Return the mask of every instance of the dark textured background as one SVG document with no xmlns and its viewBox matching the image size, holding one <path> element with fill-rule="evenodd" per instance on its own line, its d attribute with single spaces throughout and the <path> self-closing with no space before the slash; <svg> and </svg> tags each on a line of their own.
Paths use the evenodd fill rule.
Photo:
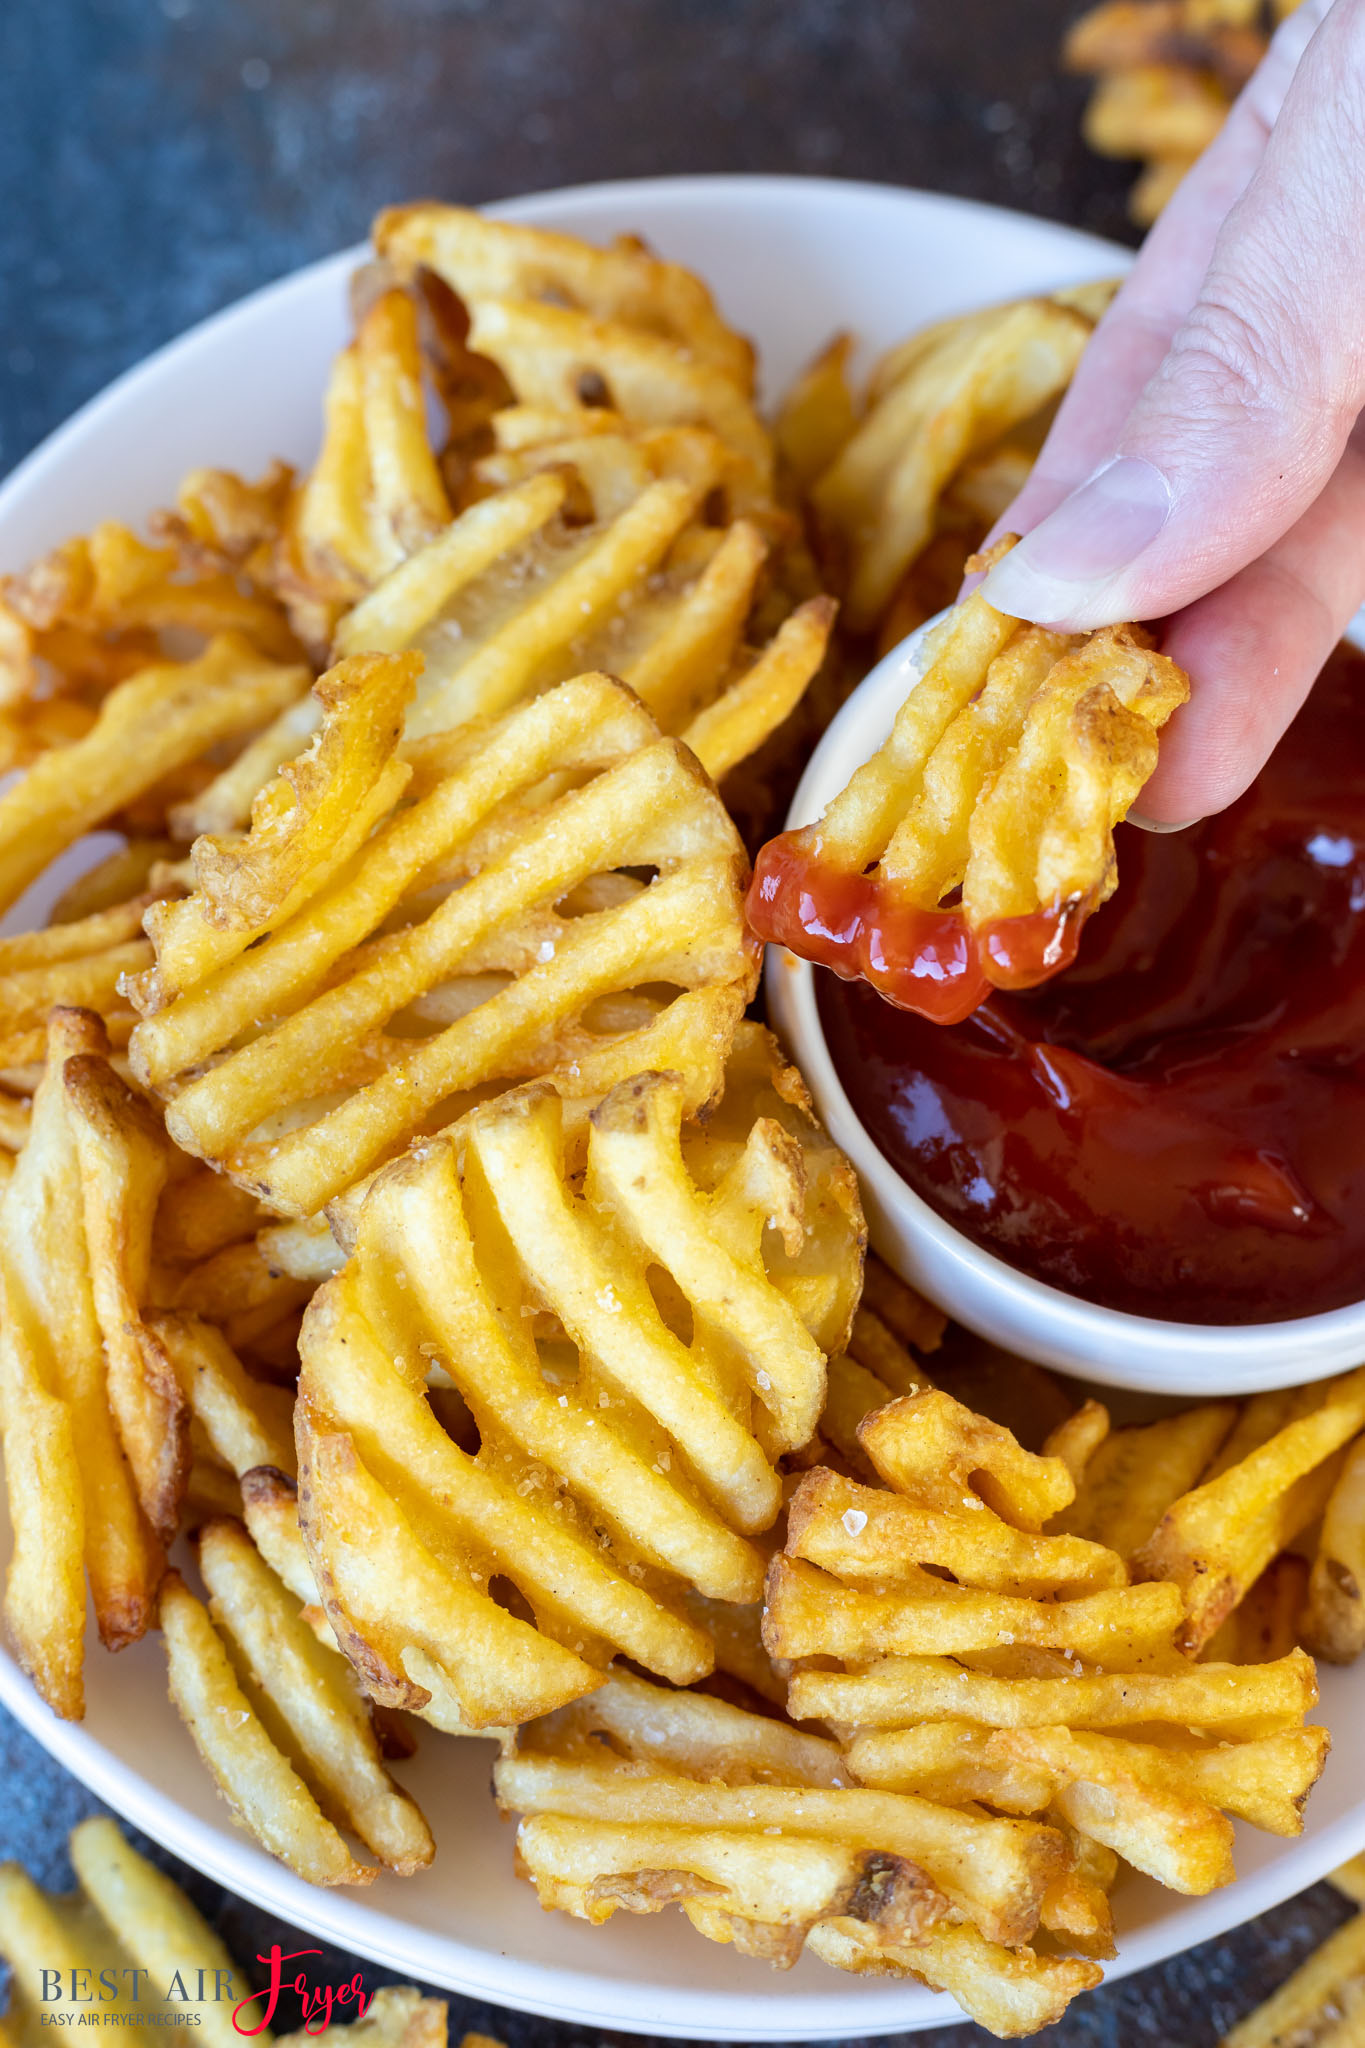
<svg viewBox="0 0 1365 2048">
<path fill-rule="evenodd" d="M 1091 159 L 1077 136 L 1082 88 L 1054 75 L 1054 47 L 1078 0 L 620 0 L 36 0 L 0 0 L 0 472 L 116 374 L 191 323 L 255 286 L 361 236 L 379 204 L 429 194 L 471 202 L 580 180 L 681 171 L 803 172 L 883 179 L 994 201 L 1123 236 L 1127 170 Z M 1114 2048 L 1135 2041 L 1208 2048 L 1347 1914 L 1346 1902 L 1322 1886 L 1238 1933 L 1082 2002 L 1045 2038 L 1057 2048 Z M 69 1885 L 65 1831 L 97 1803 L 0 1715 L 0 1853 L 20 1858 L 44 1884 Z M 279 1938 L 286 1948 L 312 1945 L 200 1878 L 177 1871 L 242 1960 Z M 515 2048 L 577 2048 L 598 2035 L 454 2000 L 451 2026 L 499 2033 Z M 913 2038 L 925 2048 L 961 2048 L 985 2036 L 968 2026 Z"/>
</svg>

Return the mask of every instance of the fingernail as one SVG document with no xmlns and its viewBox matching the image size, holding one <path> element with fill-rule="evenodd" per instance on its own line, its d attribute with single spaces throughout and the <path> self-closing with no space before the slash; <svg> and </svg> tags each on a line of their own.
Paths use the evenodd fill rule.
<svg viewBox="0 0 1365 2048">
<path fill-rule="evenodd" d="M 980 593 L 997 610 L 1045 624 L 1080 626 L 1104 622 L 1090 613 L 1104 609 L 1103 593 L 1156 540 L 1171 513 L 1172 492 L 1164 474 L 1142 458 L 1115 457 L 1079 487 L 988 573 Z"/>
<path fill-rule="evenodd" d="M 1166 835 L 1186 830 L 1201 820 L 1196 818 L 1182 821 L 1162 821 L 1153 819 L 1138 811 L 1130 809 L 1126 816 L 1126 822 L 1146 832 L 1158 835 Z"/>
</svg>

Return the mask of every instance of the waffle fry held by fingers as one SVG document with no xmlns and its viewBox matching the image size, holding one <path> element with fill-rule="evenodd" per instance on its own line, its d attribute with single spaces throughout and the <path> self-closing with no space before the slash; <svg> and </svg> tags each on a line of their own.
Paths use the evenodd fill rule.
<svg viewBox="0 0 1365 2048">
<path fill-rule="evenodd" d="M 951 1809 L 924 1798 L 853 1788 L 836 1745 L 700 1694 L 668 1692 L 622 1674 L 580 1702 L 522 1730 L 493 1772 L 499 1804 L 519 1814 L 517 1861 L 544 1904 L 599 1925 L 617 1911 L 654 1912 L 677 1903 L 699 1933 L 787 1968 L 806 1947 L 846 1970 L 913 1977 L 953 1993 L 969 2014 L 1003 2035 L 1033 2031 L 1057 2018 L 1072 1995 L 1100 1978 L 1093 1963 L 1037 1954 L 1026 1947 L 1049 1889 L 1072 1865 L 1067 1837 L 1049 1826 Z"/>
<path fill-rule="evenodd" d="M 1118 626 L 1080 637 L 1023 625 L 972 594 L 949 615 L 926 646 L 927 666 L 903 703 L 888 741 L 854 775 L 816 824 L 783 834 L 761 850 L 747 904 L 754 929 L 850 979 L 862 977 L 897 1004 L 948 1024 L 969 1015 L 993 988 L 1032 987 L 1074 960 L 1083 923 L 1117 886 L 1113 833 L 1155 766 L 1158 730 L 1188 694 L 1188 679 L 1135 628 Z"/>
<path fill-rule="evenodd" d="M 824 1356 L 801 1311 L 821 1304 L 798 1253 L 803 1226 L 800 1166 L 782 1129 L 759 1118 L 740 1154 L 708 1194 L 689 1175 L 680 1142 L 684 1089 L 678 1076 L 645 1074 L 617 1086 L 592 1114 L 581 1195 L 567 1169 L 561 1100 L 549 1085 L 529 1086 L 472 1112 L 449 1137 L 421 1144 L 377 1176 L 359 1209 L 352 1262 L 315 1297 L 304 1326 L 298 1417 L 301 1522 L 326 1616 L 374 1696 L 460 1730 L 514 1723 L 594 1688 L 613 1649 L 681 1684 L 712 1668 L 710 1639 L 684 1611 L 684 1590 L 740 1604 L 759 1597 L 764 1560 L 748 1536 L 771 1525 L 781 1505 L 775 1459 L 813 1433 L 823 1396 Z M 861 1217 L 846 1215 L 843 1260 L 860 1255 Z M 504 1607 L 489 1595 L 494 1580 L 510 1581 L 517 1597 Z"/>
<path fill-rule="evenodd" d="M 166 976 L 133 986 L 133 1000 L 148 1010 L 129 1047 L 136 1072 L 171 1099 L 167 1126 L 180 1147 L 217 1164 L 283 1214 L 310 1216 L 424 1129 L 450 1121 L 479 1094 L 530 1076 L 553 1076 L 567 1100 L 585 1107 L 625 1076 L 652 1067 L 683 1072 L 689 1113 L 719 1093 L 726 1050 L 755 982 L 757 959 L 739 909 L 744 857 L 732 824 L 694 759 L 658 730 L 631 693 L 603 676 L 585 676 L 550 691 L 499 721 L 433 739 L 413 759 L 415 800 L 395 810 L 337 873 L 325 858 L 293 884 L 292 910 L 253 945 L 249 930 L 229 934 L 236 953 L 163 1006 Z M 167 915 L 188 923 L 199 895 Z M 256 828 L 231 857 L 250 859 Z"/>
</svg>

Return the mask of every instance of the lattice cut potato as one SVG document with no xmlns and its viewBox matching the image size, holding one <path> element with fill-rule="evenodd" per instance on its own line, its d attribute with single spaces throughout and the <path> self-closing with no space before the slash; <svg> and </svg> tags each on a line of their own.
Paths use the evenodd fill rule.
<svg viewBox="0 0 1365 2048">
<path fill-rule="evenodd" d="M 798 1720 L 818 1719 L 837 1732 L 851 1773 L 859 1783 L 1005 1814 L 1045 1814 L 1068 1831 L 1081 1860 L 1042 1904 L 1039 1923 L 1057 1945 L 1099 1958 L 1114 1952 L 1107 1895 L 1119 1858 L 1181 1893 L 1201 1893 L 1232 1880 L 1233 1816 L 1281 1836 L 1301 1831 L 1303 1804 L 1327 1757 L 1327 1732 L 1303 1724 L 1318 1695 L 1311 1660 L 1296 1648 L 1260 1665 L 1193 1663 L 1182 1653 L 1185 1601 L 1173 1583 L 1133 1582 L 1119 1552 L 1064 1527 L 1074 1483 L 1061 1455 L 1026 1453 L 1009 1433 L 934 1389 L 896 1400 L 863 1420 L 858 1437 L 880 1486 L 824 1469 L 806 1474 L 791 1501 L 786 1548 L 770 1567 L 763 1639 L 774 1658 L 821 1660 L 793 1670 L 787 1707 Z"/>
<path fill-rule="evenodd" d="M 698 516 L 727 471 L 727 453 L 715 435 L 696 429 L 666 429 L 631 437 L 593 436 L 536 450 L 499 490 L 480 498 L 376 587 L 339 623 L 335 651 L 418 649 L 426 665 L 406 730 L 418 738 L 507 708 L 548 686 L 594 668 L 617 675 L 638 693 L 665 731 L 682 737 L 717 779 L 755 750 L 794 708 L 825 656 L 835 608 L 829 597 L 811 597 L 771 629 L 759 611 L 768 544 L 753 521 L 711 526 Z M 590 517 L 583 519 L 578 495 L 587 486 Z"/>
<path fill-rule="evenodd" d="M 405 281 L 425 267 L 451 287 L 470 314 L 468 347 L 498 364 L 519 403 L 569 414 L 581 407 L 610 409 L 636 425 L 701 425 L 711 428 L 736 455 L 754 492 L 771 497 L 772 447 L 753 406 L 753 348 L 724 324 L 703 282 L 680 266 L 661 261 L 634 237 L 621 237 L 604 250 L 572 237 L 502 222 L 456 207 L 422 203 L 384 211 L 375 223 L 374 240 L 379 256 Z"/>
<path fill-rule="evenodd" d="M 898 639 L 952 598 L 966 557 L 1009 504 L 1028 474 L 1051 409 L 1065 391 L 1112 287 L 1093 286 L 993 307 L 928 327 L 890 350 L 875 366 L 861 407 L 848 388 L 846 351 L 837 342 L 812 365 L 785 400 L 778 427 L 779 444 L 795 453 L 826 549 L 845 592 L 844 621 L 854 631 Z M 947 595 L 921 609 L 915 595 L 939 579 L 932 556 L 936 539 L 944 545 L 952 581 Z M 928 577 L 912 580 L 923 556 Z"/>
<path fill-rule="evenodd" d="M 1071 962 L 1085 920 L 1118 885 L 1113 834 L 1156 764 L 1158 731 L 1188 694 L 1188 678 L 1135 626 L 1111 627 L 1082 637 L 1030 626 L 995 610 L 976 592 L 951 612 L 925 649 L 926 667 L 899 710 L 891 735 L 811 826 L 783 835 L 761 851 L 749 900 L 750 918 L 761 935 L 873 985 L 892 1001 L 951 1022 L 971 1012 L 992 986 L 1029 987 Z"/>
<path fill-rule="evenodd" d="M 809 1176 L 801 1143 L 764 1115 L 705 1186 L 689 1172 L 683 1137 L 684 1085 L 676 1074 L 643 1073 L 621 1083 L 593 1110 L 581 1173 L 571 1170 L 562 1100 L 550 1084 L 532 1084 L 473 1110 L 448 1136 L 420 1143 L 374 1179 L 355 1217 L 353 1258 L 315 1297 L 304 1324 L 299 1395 L 300 1516 L 326 1617 L 374 1696 L 460 1730 L 516 1723 L 595 1687 L 613 1651 L 682 1684 L 712 1669 L 712 1642 L 685 1605 L 689 1588 L 713 1602 L 753 1604 L 762 1587 L 764 1557 L 751 1538 L 774 1523 L 782 1500 L 776 1460 L 811 1436 L 823 1401 L 825 1336 L 861 1258 L 862 1220 L 852 1186 L 822 1187 L 823 1146 L 814 1142 Z"/>
<path fill-rule="evenodd" d="M 384 1866 L 408 1875 L 430 1863 L 435 1847 L 421 1811 L 387 1771 L 367 1702 L 346 1659 L 314 1633 L 295 1594 L 276 1576 L 239 1520 L 215 1517 L 198 1531 L 197 1557 L 209 1599 L 206 1607 L 173 1571 L 161 1590 L 160 1615 L 173 1699 L 208 1770 L 242 1826 L 266 1849 L 312 1883 L 368 1884 L 377 1866 L 354 1855 L 342 1830 L 358 1839 Z"/>
<path fill-rule="evenodd" d="M 522 1729 L 493 1770 L 498 1803 L 518 1815 L 518 1867 L 534 1884 L 542 1904 L 599 1925 L 619 1910 L 646 1914 L 676 1903 L 703 1935 L 788 1968 L 806 1947 L 842 1968 L 918 1979 L 954 1993 L 971 2015 L 1001 2033 L 1029 2032 L 1056 2019 L 1072 1995 L 1099 1979 L 1091 1962 L 1036 1954 L 1023 1946 L 1037 1925 L 1044 1899 L 1074 1863 L 1070 1841 L 1054 1826 L 956 1809 L 919 1796 L 856 1788 L 835 1743 L 698 1693 L 673 1693 L 621 1673 L 592 1695 Z"/>
<path fill-rule="evenodd" d="M 130 988 L 144 1015 L 129 1044 L 134 1069 L 168 1099 L 168 1128 L 180 1147 L 217 1165 L 283 1215 L 310 1216 L 421 1132 L 452 1122 L 474 1099 L 526 1078 L 552 1075 L 579 1117 L 623 1076 L 651 1067 L 682 1072 L 689 1113 L 719 1093 L 728 1046 L 756 981 L 756 951 L 741 919 L 742 850 L 733 826 L 697 763 L 620 684 L 594 674 L 558 686 L 495 722 L 481 722 L 408 749 L 405 797 L 338 866 L 336 843 L 295 879 L 279 917 L 261 934 L 215 925 L 201 889 L 164 921 L 232 954 L 183 986 L 169 960 Z M 223 857 L 228 864 L 248 862 L 276 807 L 267 790 L 257 826 Z M 393 755 L 371 749 L 372 789 L 391 773 Z"/>
<path fill-rule="evenodd" d="M 276 579 L 297 630 L 309 645 L 324 652 L 339 614 L 450 521 L 451 507 L 427 427 L 417 307 L 409 293 L 396 288 L 381 292 L 360 315 L 354 340 L 335 360 L 326 395 L 323 446 L 313 471 L 293 496 L 276 543 Z"/>
</svg>

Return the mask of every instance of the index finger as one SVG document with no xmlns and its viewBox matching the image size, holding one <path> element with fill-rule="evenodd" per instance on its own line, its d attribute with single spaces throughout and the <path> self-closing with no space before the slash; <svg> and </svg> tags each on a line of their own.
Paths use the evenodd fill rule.
<svg viewBox="0 0 1365 2048">
<path fill-rule="evenodd" d="M 1115 451 L 1122 425 L 1143 387 L 1158 368 L 1199 293 L 1222 223 L 1241 197 L 1260 162 L 1270 132 L 1300 58 L 1331 0 L 1308 0 L 1280 26 L 1263 63 L 1236 102 L 1221 133 L 1187 175 L 1145 241 L 1136 262 L 1091 339 L 1027 483 L 987 538 L 986 547 L 1005 532 L 1028 533 Z"/>
</svg>

